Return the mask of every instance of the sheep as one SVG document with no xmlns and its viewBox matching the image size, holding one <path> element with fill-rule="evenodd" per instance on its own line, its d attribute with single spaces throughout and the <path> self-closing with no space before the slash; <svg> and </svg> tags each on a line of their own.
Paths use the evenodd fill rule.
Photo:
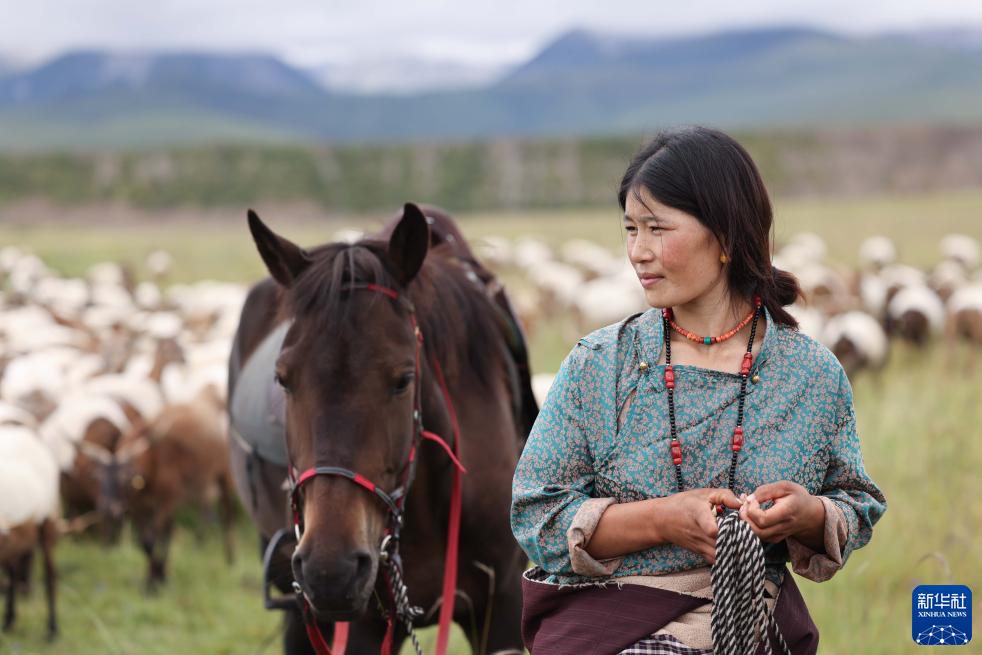
<svg viewBox="0 0 982 655">
<path fill-rule="evenodd" d="M 22 408 L 12 404 L 0 401 L 0 426 L 7 425 L 15 425 L 33 429 L 37 427 L 37 422 L 34 416 Z"/>
<path fill-rule="evenodd" d="M 821 340 L 821 335 L 824 328 L 825 320 L 821 312 L 811 307 L 805 306 L 800 303 L 796 303 L 784 308 L 799 322 L 799 331 L 817 340 Z"/>
<path fill-rule="evenodd" d="M 948 234 L 940 241 L 940 249 L 944 259 L 958 262 L 968 271 L 974 270 L 979 264 L 982 258 L 978 242 L 970 236 L 958 234 Z"/>
<path fill-rule="evenodd" d="M 908 287 L 922 287 L 927 285 L 927 277 L 924 272 L 912 266 L 901 264 L 892 264 L 881 270 L 879 276 L 886 288 L 886 293 L 885 300 L 888 305 L 893 297 L 902 289 Z"/>
<path fill-rule="evenodd" d="M 538 239 L 530 237 L 521 237 L 515 244 L 513 252 L 513 256 L 516 266 L 522 270 L 527 270 L 539 263 L 553 259 L 552 251 L 544 242 Z"/>
<path fill-rule="evenodd" d="M 974 284 L 961 287 L 950 296 L 947 303 L 948 321 L 946 328 L 949 346 L 949 359 L 954 366 L 953 360 L 958 356 L 955 347 L 959 339 L 967 340 L 971 347 L 968 355 L 964 360 L 964 369 L 967 376 L 974 374 L 979 348 L 982 344 L 982 280 Z"/>
<path fill-rule="evenodd" d="M 166 407 L 154 421 L 129 431 L 120 441 L 117 458 L 120 463 L 114 480 L 106 487 L 109 493 L 121 497 L 134 527 L 137 538 L 148 559 L 147 590 L 152 591 L 165 581 L 167 553 L 173 529 L 175 511 L 185 505 L 210 505 L 217 496 L 221 503 L 227 560 L 232 560 L 232 514 L 234 510 L 232 484 L 228 463 L 227 425 L 218 410 L 223 404 L 212 392 L 206 390 L 191 402 Z"/>
<path fill-rule="evenodd" d="M 560 249 L 560 256 L 562 260 L 584 272 L 587 280 L 607 275 L 617 270 L 619 259 L 614 257 L 608 250 L 593 242 L 585 239 L 574 239 L 565 242 Z"/>
<path fill-rule="evenodd" d="M 513 261 L 512 256 L 512 246 L 510 242 L 503 237 L 497 236 L 486 236 L 477 241 L 476 247 L 477 252 L 481 260 L 491 268 L 499 271 L 512 265 Z"/>
<path fill-rule="evenodd" d="M 928 284 L 938 295 L 942 300 L 946 301 L 952 294 L 957 289 L 967 283 L 967 275 L 965 269 L 962 264 L 953 260 L 947 259 L 938 263 L 931 272 L 928 277 Z"/>
<path fill-rule="evenodd" d="M 67 390 L 66 373 L 79 356 L 79 351 L 72 348 L 56 347 L 22 355 L 9 361 L 0 380 L 0 398 L 30 411 L 37 419 L 42 420 L 56 408 L 56 399 L 62 396 Z"/>
<path fill-rule="evenodd" d="M 797 274 L 803 268 L 813 264 L 821 264 L 825 257 L 827 248 L 823 240 L 815 234 L 807 233 L 800 233 L 793 236 L 777 253 L 774 257 L 774 265 L 781 269 Z"/>
<path fill-rule="evenodd" d="M 888 343 L 886 334 L 878 321 L 867 313 L 854 310 L 831 317 L 822 331 L 820 341 L 828 347 L 839 360 L 847 374 L 851 377 L 860 370 L 867 369 L 874 371 L 881 371 L 886 362 L 888 354 Z"/>
<path fill-rule="evenodd" d="M 39 437 L 50 448 L 61 471 L 61 492 L 70 515 L 81 515 L 98 509 L 101 498 L 100 490 L 105 481 L 104 469 L 122 434 L 130 428 L 130 422 L 120 404 L 107 396 L 80 391 L 70 395 L 61 401 L 57 408 L 39 427 Z M 108 538 L 114 537 L 107 524 L 103 524 L 104 535 Z"/>
<path fill-rule="evenodd" d="M 860 307 L 880 322 L 885 322 L 886 312 L 888 288 L 887 282 L 879 274 L 865 273 L 858 278 L 857 292 L 860 302 Z"/>
<path fill-rule="evenodd" d="M 0 564 L 7 572 L 9 577 L 3 626 L 5 631 L 11 629 L 16 616 L 16 582 L 25 564 L 30 562 L 32 553 L 40 547 L 44 562 L 46 597 L 48 608 L 47 636 L 52 639 L 57 635 L 58 629 L 55 601 L 56 572 L 52 555 L 58 534 L 59 505 L 58 500 L 58 468 L 50 451 L 38 440 L 30 429 L 20 426 L 2 425 L 0 429 Z"/>
<path fill-rule="evenodd" d="M 809 304 L 828 313 L 837 313 L 843 310 L 850 297 L 845 279 L 835 270 L 826 265 L 812 262 L 801 265 L 795 273 L 803 293 Z"/>
<path fill-rule="evenodd" d="M 555 377 L 555 373 L 538 373 L 532 376 L 532 385 L 533 393 L 539 406 L 542 406 Z"/>
<path fill-rule="evenodd" d="M 527 269 L 527 275 L 530 280 L 542 293 L 547 310 L 557 311 L 565 309 L 572 305 L 584 283 L 584 278 L 581 272 L 572 266 L 551 260 L 546 260 L 532 263 Z"/>
<path fill-rule="evenodd" d="M 574 313 L 580 331 L 584 333 L 601 326 L 616 322 L 628 316 L 648 308 L 642 289 L 635 274 L 633 280 L 628 280 L 622 275 L 615 277 L 605 277 L 592 280 L 583 284 L 574 304 Z"/>
<path fill-rule="evenodd" d="M 893 240 L 886 236 L 878 235 L 867 238 L 860 244 L 859 251 L 859 262 L 861 267 L 866 270 L 878 271 L 891 264 L 895 263 L 897 259 L 897 250 Z"/>
<path fill-rule="evenodd" d="M 166 250 L 156 249 L 148 254 L 145 260 L 145 265 L 152 278 L 158 282 L 164 279 L 172 271 L 173 265 L 173 257 Z"/>
<path fill-rule="evenodd" d="M 164 398 L 160 387 L 147 377 L 138 377 L 119 374 L 95 376 L 81 385 L 80 390 L 84 392 L 102 396 L 107 396 L 119 403 L 130 424 L 152 421 L 164 407 Z"/>
<path fill-rule="evenodd" d="M 334 232 L 331 238 L 332 241 L 336 242 L 352 244 L 362 239 L 365 235 L 364 231 L 350 228 L 342 228 Z"/>
<path fill-rule="evenodd" d="M 926 286 L 909 286 L 898 291 L 889 302 L 887 309 L 888 331 L 918 345 L 924 345 L 933 337 L 940 334 L 944 328 L 945 312 L 944 305 L 936 293 Z"/>
</svg>

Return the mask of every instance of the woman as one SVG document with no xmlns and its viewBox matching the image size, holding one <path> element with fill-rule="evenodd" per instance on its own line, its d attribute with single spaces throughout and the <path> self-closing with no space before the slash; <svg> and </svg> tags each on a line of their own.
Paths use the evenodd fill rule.
<svg viewBox="0 0 982 655">
<path fill-rule="evenodd" d="M 771 204 L 756 166 L 741 145 L 719 131 L 698 127 L 662 132 L 639 151 L 625 173 L 619 191 L 629 258 L 652 309 L 581 338 L 561 366 L 518 463 L 513 484 L 512 529 L 534 566 L 525 575 L 524 636 L 532 654 L 574 652 L 712 653 L 710 565 L 716 560 L 717 512 L 736 511 L 764 544 L 764 599 L 793 652 L 814 653 L 819 637 L 785 563 L 790 560 L 795 572 L 819 583 L 832 577 L 854 550 L 866 544 L 886 506 L 885 497 L 865 472 L 858 438 L 850 383 L 831 351 L 797 330 L 796 320 L 783 308 L 801 295 L 795 277 L 770 265 Z"/>
</svg>

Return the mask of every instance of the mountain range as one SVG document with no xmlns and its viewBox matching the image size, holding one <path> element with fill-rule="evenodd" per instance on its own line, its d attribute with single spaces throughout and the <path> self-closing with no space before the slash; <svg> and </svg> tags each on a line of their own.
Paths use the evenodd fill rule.
<svg viewBox="0 0 982 655">
<path fill-rule="evenodd" d="M 345 88 L 331 87 L 332 72 L 299 69 L 265 53 L 220 54 L 185 52 L 154 53 L 68 52 L 33 68 L 12 70 L 0 64 L 0 148 L 19 149 L 122 147 L 226 141 L 297 142 L 454 140 L 509 136 L 552 136 L 639 133 L 674 123 L 705 123 L 727 128 L 757 129 L 890 123 L 977 123 L 982 121 L 982 32 L 970 28 L 854 37 L 806 27 L 790 26 L 734 30 L 692 36 L 648 38 L 577 30 L 562 34 L 525 62 L 480 83 L 464 68 L 446 67 L 456 88 L 440 89 L 434 68 L 425 91 L 385 84 L 383 76 L 332 74 Z M 393 67 L 401 77 L 413 75 L 406 67 Z"/>
</svg>

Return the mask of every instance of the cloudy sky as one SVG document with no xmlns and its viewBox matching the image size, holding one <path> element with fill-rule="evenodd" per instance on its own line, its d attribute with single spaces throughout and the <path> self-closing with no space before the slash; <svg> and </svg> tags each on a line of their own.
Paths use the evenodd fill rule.
<svg viewBox="0 0 982 655">
<path fill-rule="evenodd" d="M 157 0 L 151 3 L 128 0 L 0 0 L 0 56 L 34 63 L 71 48 L 124 49 L 180 49 L 272 52 L 300 65 L 405 57 L 452 60 L 470 64 L 504 64 L 524 59 L 557 33 L 575 27 L 611 32 L 670 35 L 767 24 L 808 24 L 853 33 L 955 26 L 982 29 L 982 0 L 739 0 L 692 0 L 685 2 L 654 0 L 497 0 L 486 2 L 451 0 L 265 0 Z"/>
</svg>

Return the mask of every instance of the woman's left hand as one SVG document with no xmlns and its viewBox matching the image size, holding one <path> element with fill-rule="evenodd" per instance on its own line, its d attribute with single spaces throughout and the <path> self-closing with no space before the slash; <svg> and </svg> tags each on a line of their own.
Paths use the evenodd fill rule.
<svg viewBox="0 0 982 655">
<path fill-rule="evenodd" d="M 742 494 L 740 498 L 745 501 L 739 512 L 740 517 L 746 521 L 761 540 L 776 544 L 788 537 L 795 537 L 806 543 L 820 542 L 824 530 L 825 514 L 824 505 L 818 497 L 811 494 L 801 485 L 786 480 L 762 485 L 749 495 Z M 773 505 L 765 510 L 759 506 L 768 500 L 774 500 Z"/>
</svg>

